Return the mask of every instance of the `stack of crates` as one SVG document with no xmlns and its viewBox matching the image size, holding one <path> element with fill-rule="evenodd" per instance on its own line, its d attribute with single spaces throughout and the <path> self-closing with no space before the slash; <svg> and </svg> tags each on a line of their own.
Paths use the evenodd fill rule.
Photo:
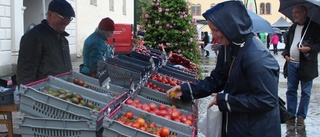
<svg viewBox="0 0 320 137">
<path fill-rule="evenodd" d="M 20 111 L 24 114 L 16 121 L 20 126 L 22 137 L 32 137 L 36 136 L 47 137 L 98 137 L 102 136 L 103 129 L 102 127 L 104 118 L 110 111 L 110 110 L 118 107 L 119 103 L 126 99 L 128 94 L 125 92 L 116 97 L 110 96 L 107 91 L 103 89 L 99 89 L 100 93 L 89 88 L 76 85 L 65 80 L 66 76 L 58 78 L 57 77 L 49 76 L 48 78 L 25 85 L 20 85 L 20 96 L 21 94 Z M 62 92 L 61 90 L 75 94 L 81 95 L 81 97 L 77 96 L 78 99 L 72 99 L 58 98 L 62 96 L 53 93 L 53 91 L 58 91 Z M 91 103 L 90 108 L 78 102 L 80 97 L 87 104 Z"/>
</svg>

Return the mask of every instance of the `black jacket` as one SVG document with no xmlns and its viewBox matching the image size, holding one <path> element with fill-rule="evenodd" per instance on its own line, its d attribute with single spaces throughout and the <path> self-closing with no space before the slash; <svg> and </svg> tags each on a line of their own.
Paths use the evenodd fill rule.
<svg viewBox="0 0 320 137">
<path fill-rule="evenodd" d="M 59 33 L 49 26 L 46 20 L 43 20 L 42 22 L 24 34 L 21 39 L 17 67 L 17 80 L 18 84 L 26 84 L 38 80 L 45 78 L 50 75 L 55 75 L 67 72 L 72 70 L 72 66 L 70 57 L 69 46 L 68 40 L 64 37 L 69 35 L 67 32 Z"/>
<path fill-rule="evenodd" d="M 320 50 L 320 26 L 316 23 L 312 21 L 311 21 L 310 25 L 305 35 L 304 40 L 308 41 L 310 49 L 310 58 L 308 59 L 304 56 L 302 52 L 300 52 L 300 59 L 299 57 L 300 62 L 298 74 L 300 80 L 307 81 L 311 80 L 317 77 L 318 77 L 318 54 Z M 290 50 L 292 42 L 294 37 L 295 29 L 298 23 L 294 23 L 290 28 L 286 37 L 285 49 L 284 49 L 282 54 L 285 58 L 285 56 L 290 56 Z M 306 30 L 306 27 L 309 20 L 307 20 L 302 31 L 301 38 Z"/>
<path fill-rule="evenodd" d="M 220 48 L 216 66 L 209 76 L 195 84 L 190 84 L 190 89 L 188 83 L 181 84 L 182 93 L 181 100 L 188 100 L 192 99 L 191 92 L 194 98 L 200 98 L 208 96 L 213 93 L 217 93 L 217 103 L 219 110 L 223 112 L 223 127 L 222 137 L 281 137 L 280 118 L 278 104 L 278 95 L 279 67 L 277 61 L 262 42 L 257 38 L 250 28 L 252 23 L 250 18 L 243 4 L 238 1 L 228 1 L 217 5 L 203 14 L 206 19 L 212 22 L 225 37 L 230 41 L 230 45 L 225 45 Z M 231 68 L 234 56 L 235 58 L 233 67 Z"/>
</svg>

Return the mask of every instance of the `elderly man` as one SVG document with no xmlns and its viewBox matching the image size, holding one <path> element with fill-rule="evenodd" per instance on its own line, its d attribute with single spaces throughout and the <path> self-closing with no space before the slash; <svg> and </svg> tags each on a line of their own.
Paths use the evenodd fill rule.
<svg viewBox="0 0 320 137">
<path fill-rule="evenodd" d="M 17 80 L 18 84 L 26 84 L 38 80 L 45 78 L 49 75 L 55 75 L 67 72 L 73 69 L 72 68 L 69 50 L 69 43 L 65 36 L 70 36 L 65 30 L 68 24 L 72 21 L 73 17 L 75 17 L 75 13 L 71 5 L 67 1 L 63 0 L 52 0 L 49 4 L 47 14 L 47 19 L 42 20 L 40 24 L 37 25 L 23 35 L 21 39 L 17 67 Z"/>
<path fill-rule="evenodd" d="M 318 54 L 320 50 L 320 26 L 316 23 L 310 20 L 307 16 L 307 9 L 304 5 L 299 5 L 294 7 L 292 12 L 295 22 L 290 28 L 286 37 L 286 45 L 284 50 L 282 54 L 286 61 L 287 65 L 285 65 L 287 72 L 285 73 L 287 76 L 287 90 L 286 94 L 287 100 L 287 109 L 291 115 L 291 118 L 289 118 L 289 121 L 294 122 L 297 117 L 297 125 L 302 126 L 304 125 L 304 119 L 306 118 L 311 94 L 312 84 L 314 78 L 318 77 Z M 298 108 L 297 97 L 298 99 L 297 93 L 299 82 L 301 83 L 301 95 L 300 102 Z M 301 44 L 300 42 L 303 37 L 303 41 Z"/>
</svg>

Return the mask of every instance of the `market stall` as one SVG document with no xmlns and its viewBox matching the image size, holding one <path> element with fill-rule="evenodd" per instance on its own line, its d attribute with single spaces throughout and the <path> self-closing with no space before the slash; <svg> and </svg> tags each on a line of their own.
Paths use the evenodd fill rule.
<svg viewBox="0 0 320 137">
<path fill-rule="evenodd" d="M 82 137 L 95 136 L 99 137 L 120 136 L 149 137 L 155 136 L 168 137 L 195 137 L 197 133 L 197 107 L 194 102 L 182 102 L 179 100 L 173 100 L 168 97 L 165 91 L 184 82 L 196 82 L 198 78 L 197 71 L 192 62 L 180 55 L 174 53 L 174 59 L 167 56 L 164 52 L 144 47 L 136 48 L 129 56 L 125 55 L 119 55 L 99 62 L 99 79 L 92 78 L 73 71 L 55 76 L 49 76 L 48 78 L 25 85 L 20 86 L 21 101 L 20 106 L 20 111 L 24 114 L 19 118 L 18 122 L 20 126 L 22 137 L 37 136 L 50 137 L 48 136 Z"/>
</svg>

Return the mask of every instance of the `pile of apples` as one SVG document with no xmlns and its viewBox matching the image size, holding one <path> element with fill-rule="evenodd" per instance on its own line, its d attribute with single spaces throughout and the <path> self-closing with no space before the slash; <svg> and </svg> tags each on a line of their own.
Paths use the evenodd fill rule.
<svg viewBox="0 0 320 137">
<path fill-rule="evenodd" d="M 182 114 L 180 110 L 175 107 L 166 107 L 166 105 L 162 104 L 161 103 L 158 107 L 155 103 L 140 103 L 140 100 L 138 99 L 127 99 L 125 103 L 134 107 L 148 112 L 165 118 L 173 121 L 183 123 L 189 126 L 193 126 L 192 125 L 193 118 L 192 115 L 186 114 Z"/>
<path fill-rule="evenodd" d="M 169 57 L 169 62 L 176 65 L 180 65 L 184 66 L 187 70 L 193 73 L 197 73 L 198 71 L 195 64 L 191 62 L 191 61 L 181 54 L 173 53 L 172 52 L 172 56 Z"/>
<path fill-rule="evenodd" d="M 119 122 L 126 125 L 143 131 L 153 134 L 157 136 L 164 137 L 176 137 L 176 135 L 170 135 L 170 131 L 168 128 L 160 126 L 155 125 L 155 123 L 151 122 L 146 122 L 147 120 L 143 119 L 145 118 L 139 117 L 135 118 L 133 113 L 130 111 L 126 111 L 124 115 L 120 116 L 117 120 Z"/>
</svg>

